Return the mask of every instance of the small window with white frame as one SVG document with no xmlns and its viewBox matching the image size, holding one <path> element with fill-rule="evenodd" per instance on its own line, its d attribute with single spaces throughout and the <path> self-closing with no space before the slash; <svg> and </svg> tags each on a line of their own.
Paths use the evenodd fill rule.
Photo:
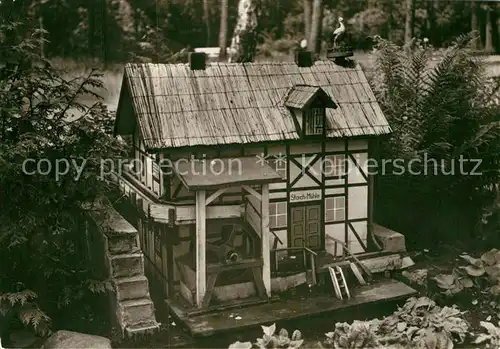
<svg viewBox="0 0 500 349">
<path fill-rule="evenodd" d="M 325 177 L 338 177 L 342 176 L 346 174 L 345 167 L 346 169 L 345 162 L 345 155 L 326 155 L 324 161 L 324 166 L 323 166 Z"/>
<path fill-rule="evenodd" d="M 287 179 L 287 161 L 286 157 L 281 155 L 274 156 L 269 162 L 271 166 L 283 179 Z"/>
<path fill-rule="evenodd" d="M 325 198 L 325 222 L 339 222 L 345 220 L 345 196 L 339 196 L 337 197 L 329 197 Z"/>
<path fill-rule="evenodd" d="M 270 229 L 279 228 L 283 228 L 287 226 L 287 202 L 269 202 Z"/>
</svg>

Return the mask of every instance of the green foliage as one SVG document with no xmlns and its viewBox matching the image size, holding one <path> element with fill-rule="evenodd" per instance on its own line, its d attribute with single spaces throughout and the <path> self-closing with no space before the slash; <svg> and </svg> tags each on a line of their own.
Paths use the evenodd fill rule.
<svg viewBox="0 0 500 349">
<path fill-rule="evenodd" d="M 500 107 L 490 103 L 491 95 L 484 87 L 488 82 L 481 62 L 470 48 L 475 36 L 471 34 L 460 37 L 437 58 L 434 49 L 424 42 L 414 41 L 402 47 L 381 39 L 377 47 L 377 65 L 373 85 L 376 96 L 394 133 L 381 145 L 381 158 L 396 160 L 406 170 L 402 173 L 394 163 L 385 168 L 385 174 L 395 173 L 387 178 L 406 198 L 409 191 L 414 192 L 413 206 L 436 207 L 435 212 L 444 206 L 468 208 L 471 221 L 479 223 L 482 217 L 482 210 L 491 205 L 495 198 L 490 188 L 500 180 L 497 169 L 500 158 Z M 441 234 L 438 239 L 447 237 L 457 239 L 456 233 L 435 230 L 431 233 Z M 419 231 L 435 229 L 430 227 L 419 227 Z M 427 217 L 430 222 L 440 217 Z M 398 229 L 412 229 L 406 227 Z"/>
<path fill-rule="evenodd" d="M 343 323 L 337 323 L 333 332 L 326 333 L 326 338 L 324 345 L 331 348 L 380 348 L 380 347 L 397 349 L 410 348 L 425 348 L 444 349 L 453 348 L 453 342 L 464 343 L 470 325 L 463 318 L 463 313 L 454 307 L 439 307 L 430 298 L 422 297 L 408 299 L 404 306 L 383 320 L 375 319 L 368 321 L 355 321 L 351 324 Z"/>
<path fill-rule="evenodd" d="M 47 30 L 49 41 L 44 48 L 46 56 L 79 59 L 95 58 L 105 63 L 117 61 L 144 61 L 157 60 L 165 63 L 164 58 L 187 47 L 218 46 L 218 33 L 220 26 L 220 1 L 212 0 L 199 1 L 189 0 L 63 0 L 59 1 L 29 0 L 22 1 L 4 0 L 0 2 L 0 21 L 11 21 L 19 18 L 16 14 L 23 14 L 23 22 L 29 26 L 42 26 Z M 324 18 L 322 30 L 324 34 L 332 33 L 338 24 L 337 17 L 342 16 L 346 19 L 347 31 L 353 46 L 362 49 L 371 47 L 371 36 L 378 35 L 398 43 L 403 41 L 405 26 L 405 6 L 401 6 L 400 0 L 359 1 L 337 0 L 324 0 L 323 5 Z M 446 1 L 420 2 L 416 1 L 414 36 L 420 38 L 427 37 L 434 46 L 445 46 L 455 35 L 469 30 L 471 13 L 469 2 L 459 1 Z M 258 20 L 274 40 L 286 39 L 300 40 L 306 36 L 304 19 L 303 0 L 261 0 L 263 10 Z M 229 1 L 228 37 L 229 41 L 236 22 L 238 1 Z M 204 20 L 204 1 L 208 4 L 208 24 Z M 486 9 L 480 8 L 479 17 L 485 16 Z M 207 24 L 211 30 L 208 38 Z"/>
<path fill-rule="evenodd" d="M 230 345 L 228 349 L 245 349 L 258 348 L 262 349 L 267 348 L 297 348 L 301 347 L 304 341 L 302 337 L 301 331 L 295 330 L 290 338 L 287 329 L 281 329 L 277 335 L 276 333 L 276 324 L 274 324 L 270 326 L 261 326 L 263 330 L 263 337 L 257 339 L 256 343 L 252 344 L 251 342 L 240 342 L 238 341 Z"/>
<path fill-rule="evenodd" d="M 80 101 L 86 94 L 99 98 L 95 91 L 102 88 L 99 74 L 93 70 L 86 76 L 70 79 L 63 78 L 49 62 L 38 55 L 42 38 L 36 30 L 25 37 L 17 24 L 0 26 L 2 55 L 7 64 L 0 67 L 0 192 L 0 253 L 2 257 L 2 268 L 10 273 L 0 273 L 0 297 L 3 310 L 14 312 L 27 324 L 42 332 L 47 332 L 48 317 L 53 317 L 76 300 L 85 301 L 89 294 L 102 292 L 110 287 L 101 280 L 94 280 L 94 270 L 87 256 L 89 251 L 85 235 L 80 228 L 87 217 L 82 205 L 90 203 L 105 202 L 106 193 L 114 189 L 114 185 L 101 176 L 103 158 L 113 159 L 120 155 L 122 147 L 111 135 L 112 119 L 101 102 L 88 105 Z M 44 171 L 50 163 L 51 171 L 40 173 L 33 164 L 41 160 L 46 161 Z M 61 159 L 67 160 L 73 166 L 63 167 Z M 60 166 L 58 175 L 56 168 L 58 162 Z M 26 159 L 32 160 L 26 167 Z"/>
<path fill-rule="evenodd" d="M 460 292 L 464 289 L 473 287 L 475 285 L 488 285 L 488 291 L 492 296 L 500 296 L 500 251 L 494 248 L 489 251 L 482 254 L 480 258 L 475 258 L 465 253 L 459 256 L 469 264 L 455 268 L 451 274 L 440 274 L 434 277 L 438 287 L 442 290 L 442 293 L 448 296 L 452 296 Z"/>
<path fill-rule="evenodd" d="M 476 339 L 474 340 L 474 344 L 486 344 L 486 348 L 496 348 L 500 347 L 500 322 L 498 323 L 498 327 L 493 324 L 489 322 L 481 321 L 480 324 L 481 327 L 486 330 L 487 333 L 483 333 L 478 335 Z"/>
<path fill-rule="evenodd" d="M 465 273 L 458 269 L 454 269 L 451 274 L 439 274 L 433 278 L 436 282 L 437 286 L 441 289 L 443 294 L 447 296 L 453 296 L 457 294 L 466 288 L 470 288 L 474 286 L 472 279 Z"/>
</svg>

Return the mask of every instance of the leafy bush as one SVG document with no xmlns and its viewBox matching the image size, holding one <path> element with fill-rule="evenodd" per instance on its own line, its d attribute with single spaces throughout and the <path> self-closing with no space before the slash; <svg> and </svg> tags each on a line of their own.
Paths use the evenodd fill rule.
<svg viewBox="0 0 500 349">
<path fill-rule="evenodd" d="M 474 286 L 472 279 L 465 273 L 458 269 L 454 269 L 451 274 L 439 274 L 433 278 L 436 282 L 437 286 L 441 289 L 443 294 L 447 296 L 452 296 L 457 294 L 466 288 L 470 288 Z"/>
<path fill-rule="evenodd" d="M 346 323 L 336 324 L 334 332 L 325 333 L 326 337 L 324 345 L 331 348 L 402 348 L 426 348 L 445 349 L 453 347 L 453 342 L 464 343 L 470 325 L 463 318 L 463 313 L 454 307 L 438 307 L 434 301 L 426 297 L 417 298 L 413 297 L 407 300 L 404 306 L 383 320 L 375 319 L 368 321 L 355 321 L 350 325 Z"/>
<path fill-rule="evenodd" d="M 479 258 L 475 258 L 469 255 L 465 254 L 459 256 L 470 264 L 466 266 L 462 266 L 453 270 L 452 274 L 439 274 L 433 279 L 437 282 L 437 286 L 442 289 L 442 293 L 449 296 L 457 294 L 465 288 L 469 288 L 474 286 L 473 278 L 477 284 L 484 280 L 489 286 L 490 284 L 488 291 L 495 296 L 500 296 L 500 251 L 494 248 L 484 254 Z"/>
<path fill-rule="evenodd" d="M 393 131 L 387 141 L 381 143 L 381 159 L 398 159 L 385 168 L 385 175 L 380 176 L 377 202 L 380 209 L 374 214 L 382 224 L 394 224 L 394 216 L 399 216 L 397 229 L 412 232 L 426 232 L 418 235 L 419 242 L 427 241 L 431 237 L 440 241 L 474 237 L 475 228 L 481 221 L 483 208 L 490 207 L 495 198 L 488 187 L 499 182 L 498 162 L 500 158 L 500 107 L 490 103 L 492 96 L 484 87 L 488 83 L 482 62 L 470 48 L 475 35 L 460 36 L 439 58 L 437 62 L 433 60 L 434 49 L 425 43 L 416 40 L 402 47 L 381 39 L 376 49 L 377 61 L 372 83 L 376 96 Z M 412 192 L 412 198 L 408 201 L 408 192 Z M 398 213 L 385 207 L 395 207 Z M 457 214 L 467 210 L 467 215 Z"/>
<path fill-rule="evenodd" d="M 298 348 L 302 346 L 303 342 L 301 331 L 295 330 L 290 339 L 287 329 L 283 329 L 276 335 L 276 323 L 270 326 L 261 326 L 263 330 L 263 337 L 256 340 L 256 343 L 252 344 L 251 342 L 236 342 L 230 345 L 228 349 L 250 349 L 254 347 L 262 349 L 267 348 Z"/>
<path fill-rule="evenodd" d="M 104 105 L 98 102 L 88 106 L 81 101 L 86 94 L 99 98 L 95 91 L 102 88 L 101 75 L 94 71 L 85 76 L 67 80 L 47 61 L 39 56 L 39 46 L 44 39 L 39 31 L 32 32 L 26 37 L 18 35 L 18 24 L 0 25 L 1 58 L 6 64 L 0 67 L 0 219 L 0 252 L 4 273 L 0 273 L 0 309 L 12 317 L 17 317 L 43 334 L 50 331 L 50 318 L 54 319 L 76 301 L 87 302 L 91 294 L 107 292 L 110 284 L 102 278 L 98 279 L 87 258 L 88 246 L 80 227 L 87 217 L 83 204 L 106 203 L 106 194 L 116 187 L 101 177 L 102 158 L 114 159 L 119 155 L 122 147 L 110 134 L 113 122 Z M 74 165 L 55 170 L 63 158 Z M 37 171 L 36 164 L 39 160 L 45 162 L 45 166 Z"/>
<path fill-rule="evenodd" d="M 486 344 L 486 348 L 500 348 L 500 322 L 498 323 L 498 327 L 489 322 L 480 321 L 480 326 L 485 329 L 486 329 L 487 333 L 483 333 L 478 335 L 473 344 Z"/>
</svg>

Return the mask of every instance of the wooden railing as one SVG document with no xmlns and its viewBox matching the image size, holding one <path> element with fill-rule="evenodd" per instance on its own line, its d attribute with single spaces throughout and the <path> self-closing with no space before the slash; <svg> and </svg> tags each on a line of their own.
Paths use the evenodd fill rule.
<svg viewBox="0 0 500 349">
<path fill-rule="evenodd" d="M 346 243 L 331 236 L 327 235 L 325 235 L 327 239 L 332 240 L 334 243 L 334 257 L 338 257 L 337 254 L 337 248 L 339 244 L 340 244 L 345 252 L 346 253 L 341 255 L 342 259 L 345 260 L 347 256 L 348 256 L 353 259 L 354 263 L 359 266 L 362 270 L 368 277 L 370 280 L 372 277 L 372 275 L 368 268 L 350 251 Z"/>
<path fill-rule="evenodd" d="M 279 271 L 279 262 L 278 253 L 283 251 L 292 252 L 302 252 L 303 262 L 303 271 L 309 271 L 308 264 L 308 260 L 310 265 L 310 269 L 312 273 L 312 282 L 314 286 L 317 282 L 316 273 L 316 261 L 317 253 L 310 249 L 306 247 L 289 247 L 287 248 L 272 248 L 271 252 L 274 259 L 274 271 L 277 272 Z"/>
</svg>

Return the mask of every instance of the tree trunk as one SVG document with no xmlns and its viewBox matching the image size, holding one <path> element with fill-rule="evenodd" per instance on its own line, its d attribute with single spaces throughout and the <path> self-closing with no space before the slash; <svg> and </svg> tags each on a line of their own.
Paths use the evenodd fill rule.
<svg viewBox="0 0 500 349">
<path fill-rule="evenodd" d="M 203 17 L 205 25 L 206 33 L 207 37 L 206 38 L 206 46 L 209 47 L 211 43 L 211 34 L 210 15 L 210 11 L 209 0 L 203 0 Z"/>
<path fill-rule="evenodd" d="M 436 27 L 436 16 L 435 5 L 434 1 L 430 1 L 428 2 L 427 3 L 427 9 L 428 25 L 428 29 L 427 27 L 428 32 L 427 36 L 430 42 L 430 44 L 434 45 L 436 41 L 435 39 Z"/>
<path fill-rule="evenodd" d="M 313 0 L 312 14 L 311 29 L 311 33 L 308 42 L 308 50 L 316 54 L 320 54 L 321 44 L 321 36 L 323 15 L 323 11 L 322 0 Z"/>
<path fill-rule="evenodd" d="M 45 58 L 45 53 L 44 44 L 45 34 L 41 34 L 42 35 L 42 39 L 40 42 L 40 53 L 42 58 Z M 42 33 L 43 33 L 44 29 L 43 22 L 43 18 L 41 15 L 39 18 L 39 28 L 41 32 Z"/>
<path fill-rule="evenodd" d="M 304 14 L 304 23 L 305 27 L 304 30 L 304 37 L 307 41 L 310 38 L 311 32 L 312 10 L 312 4 L 311 0 L 303 0 Z"/>
<path fill-rule="evenodd" d="M 238 18 L 236 26 L 233 33 L 229 62 L 237 63 L 252 62 L 256 54 L 256 49 L 258 33 L 258 18 L 260 14 L 260 0 L 240 0 L 238 6 Z"/>
<path fill-rule="evenodd" d="M 405 44 L 411 41 L 413 37 L 414 23 L 414 0 L 406 0 L 405 19 L 405 33 L 404 40 Z"/>
<path fill-rule="evenodd" d="M 108 67 L 109 60 L 108 41 L 108 7 L 107 9 L 108 4 L 106 0 L 101 0 L 102 20 L 102 53 L 102 57 L 105 69 L 106 68 Z"/>
<path fill-rule="evenodd" d="M 471 2 L 470 7 L 471 5 L 471 31 L 473 31 L 477 32 L 477 34 L 480 34 L 479 25 L 478 18 L 478 6 L 476 2 Z M 481 44 L 481 40 L 480 35 L 479 36 L 473 43 L 475 49 L 480 49 Z"/>
<path fill-rule="evenodd" d="M 92 58 L 96 57 L 95 31 L 96 29 L 95 25 L 96 17 L 96 5 L 95 1 L 89 1 L 88 12 L 88 18 L 87 16 L 88 22 L 88 50 Z"/>
<path fill-rule="evenodd" d="M 222 61 L 226 59 L 227 53 L 227 42 L 228 20 L 228 0 L 221 0 L 221 13 L 220 22 L 219 41 L 219 45 L 220 49 L 219 58 Z"/>
<path fill-rule="evenodd" d="M 493 32 L 492 23 L 492 9 L 488 6 L 486 10 L 485 29 L 485 51 L 489 53 L 493 53 L 493 47 L 492 30 Z"/>
</svg>

